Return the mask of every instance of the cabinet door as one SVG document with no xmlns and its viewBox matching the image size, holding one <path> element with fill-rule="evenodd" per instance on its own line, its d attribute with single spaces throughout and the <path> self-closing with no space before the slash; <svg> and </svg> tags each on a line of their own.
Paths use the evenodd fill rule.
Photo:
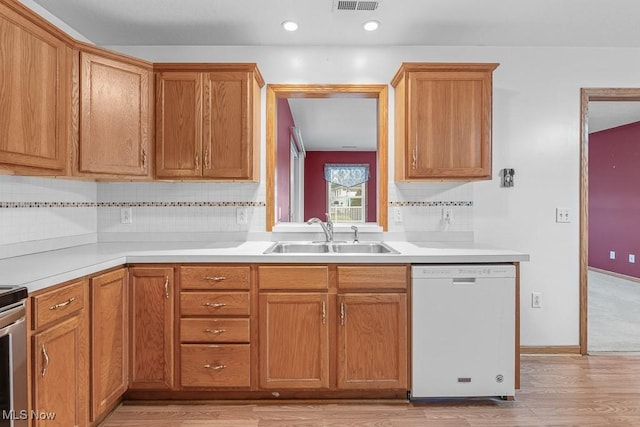
<svg viewBox="0 0 640 427">
<path fill-rule="evenodd" d="M 407 331 L 407 302 L 405 294 L 346 294 L 338 297 L 339 322 L 338 331 L 338 387 L 345 389 L 354 388 L 358 389 L 373 388 L 398 389 L 407 388 L 408 366 Z"/>
<path fill-rule="evenodd" d="M 86 391 L 81 384 L 86 384 L 86 373 L 81 370 L 83 365 L 82 346 L 82 338 L 81 323 L 78 317 L 72 317 L 39 334 L 33 335 L 33 370 L 32 374 L 33 386 L 33 410 L 39 413 L 55 413 L 55 420 L 38 419 L 34 421 L 34 426 L 81 426 L 86 424 L 86 409 L 84 405 L 88 402 L 84 398 Z"/>
<path fill-rule="evenodd" d="M 131 381 L 130 388 L 137 389 L 172 389 L 174 384 L 173 366 L 174 324 L 174 273 L 172 268 L 150 268 L 136 267 L 130 269 L 130 288 L 131 326 L 130 331 L 131 335 L 130 348 L 131 357 L 130 374 Z"/>
<path fill-rule="evenodd" d="M 43 173 L 59 174 L 66 169 L 66 151 L 70 125 L 71 75 L 71 50 L 65 43 L 11 10 L 7 6 L 0 4 L 0 165 L 5 165 L 41 169 Z"/>
<path fill-rule="evenodd" d="M 80 58 L 80 91 L 81 97 L 80 120 L 79 171 L 83 173 L 92 173 L 118 175 L 145 176 L 149 171 L 151 120 L 149 84 L 151 72 L 145 68 L 81 51 Z"/>
<path fill-rule="evenodd" d="M 156 89 L 156 175 L 161 178 L 182 177 L 197 177 L 202 175 L 201 163 L 202 141 L 202 74 L 197 72 L 163 72 L 157 74 Z"/>
<path fill-rule="evenodd" d="M 410 72 L 408 82 L 408 119 L 406 169 L 410 178 L 430 178 L 437 177 L 448 178 L 491 178 L 491 72 L 455 71 L 435 71 L 433 72 Z"/>
<path fill-rule="evenodd" d="M 91 387 L 92 413 L 91 420 L 94 421 L 119 399 L 126 390 L 128 385 L 128 307 L 126 269 L 121 269 L 97 276 L 91 279 Z"/>
<path fill-rule="evenodd" d="M 259 335 L 260 351 L 260 387 L 272 389 L 299 388 L 327 388 L 329 384 L 329 353 L 328 298 L 326 293 L 266 293 L 259 296 L 260 311 L 259 315 L 260 331 Z"/>
<path fill-rule="evenodd" d="M 212 178 L 225 178 L 246 179 L 250 178 L 252 153 L 251 133 L 252 119 L 259 120 L 259 118 L 252 118 L 250 104 L 249 72 L 209 72 L 204 75 L 204 110 L 203 175 Z"/>
</svg>

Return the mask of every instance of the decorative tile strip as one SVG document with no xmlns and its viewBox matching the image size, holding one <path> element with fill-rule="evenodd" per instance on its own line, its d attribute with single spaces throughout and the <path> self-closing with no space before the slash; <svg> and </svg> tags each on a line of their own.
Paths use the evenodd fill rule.
<svg viewBox="0 0 640 427">
<path fill-rule="evenodd" d="M 224 202 L 219 202 L 0 202 L 0 209 L 5 208 L 81 208 L 124 207 L 266 207 L 266 202 Z"/>
<path fill-rule="evenodd" d="M 408 201 L 404 202 L 394 201 L 390 201 L 388 206 L 397 207 L 469 207 L 473 206 L 473 201 L 434 201 L 416 202 Z"/>
</svg>

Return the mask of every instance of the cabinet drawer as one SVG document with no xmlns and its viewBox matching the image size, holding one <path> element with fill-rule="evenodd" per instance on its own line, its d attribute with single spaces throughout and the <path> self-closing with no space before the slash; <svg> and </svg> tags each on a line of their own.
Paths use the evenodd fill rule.
<svg viewBox="0 0 640 427">
<path fill-rule="evenodd" d="M 244 316 L 250 314 L 250 300 L 248 292 L 182 292 L 180 298 L 181 303 L 180 310 L 181 315 L 185 316 L 194 315 L 201 315 L 222 316 L 227 315 Z"/>
<path fill-rule="evenodd" d="M 181 344 L 181 386 L 186 387 L 250 387 L 250 344 L 215 345 Z"/>
<path fill-rule="evenodd" d="M 182 266 L 180 269 L 180 280 L 182 289 L 244 289 L 248 290 L 250 287 L 250 266 L 228 266 L 220 265 L 218 266 Z"/>
<path fill-rule="evenodd" d="M 200 318 L 196 319 L 180 319 L 180 338 L 182 342 L 206 342 L 247 343 L 250 341 L 250 336 L 249 319 L 204 319 Z"/>
<path fill-rule="evenodd" d="M 85 293 L 87 285 L 85 281 L 80 281 L 46 293 L 32 297 L 33 317 L 33 323 L 32 328 L 36 330 L 77 312 L 84 308 Z"/>
<path fill-rule="evenodd" d="M 337 266 L 337 272 L 338 288 L 341 290 L 354 290 L 358 289 L 377 290 L 391 289 L 396 290 L 407 290 L 408 276 L 408 266 L 404 265 L 396 266 L 383 266 L 368 265 L 364 266 Z"/>
<path fill-rule="evenodd" d="M 328 288 L 328 266 L 260 266 L 258 269 L 258 280 L 260 289 L 295 289 L 302 290 L 311 289 L 315 290 Z"/>
</svg>

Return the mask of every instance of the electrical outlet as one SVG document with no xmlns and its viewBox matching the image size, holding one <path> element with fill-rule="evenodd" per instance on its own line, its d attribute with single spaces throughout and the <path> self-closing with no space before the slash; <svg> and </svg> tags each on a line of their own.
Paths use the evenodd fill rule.
<svg viewBox="0 0 640 427">
<path fill-rule="evenodd" d="M 635 263 L 635 255 L 633 254 L 629 254 L 628 259 L 629 263 Z"/>
<path fill-rule="evenodd" d="M 616 252 L 614 251 L 610 251 L 609 255 L 609 259 L 614 260 L 616 259 Z"/>
<path fill-rule="evenodd" d="M 453 216 L 452 209 L 448 208 L 443 208 L 442 211 L 442 221 L 446 223 L 451 224 L 453 221 Z"/>
<path fill-rule="evenodd" d="M 121 208 L 120 215 L 121 223 L 124 224 L 132 224 L 133 220 L 132 215 L 132 208 L 130 207 L 124 207 L 126 208 Z"/>
<path fill-rule="evenodd" d="M 239 225 L 246 225 L 248 221 L 247 216 L 247 208 L 245 207 L 237 207 L 236 210 L 236 223 Z"/>
<path fill-rule="evenodd" d="M 531 295 L 531 307 L 534 308 L 541 308 L 542 306 L 542 294 L 539 292 L 532 292 Z"/>
<path fill-rule="evenodd" d="M 402 223 L 402 212 L 401 207 L 397 206 L 396 206 L 392 208 L 393 223 Z"/>
<path fill-rule="evenodd" d="M 568 223 L 570 222 L 569 209 L 565 208 L 556 208 L 556 223 Z"/>
</svg>

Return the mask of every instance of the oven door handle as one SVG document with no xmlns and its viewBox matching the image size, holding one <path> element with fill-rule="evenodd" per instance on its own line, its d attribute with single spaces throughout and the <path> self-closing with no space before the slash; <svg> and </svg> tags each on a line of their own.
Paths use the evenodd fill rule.
<svg viewBox="0 0 640 427">
<path fill-rule="evenodd" d="M 21 319 L 24 320 L 25 314 L 25 309 L 24 304 L 20 304 L 20 305 L 14 308 L 5 311 L 0 314 L 0 336 L 5 335 L 10 327 L 19 322 Z"/>
</svg>

